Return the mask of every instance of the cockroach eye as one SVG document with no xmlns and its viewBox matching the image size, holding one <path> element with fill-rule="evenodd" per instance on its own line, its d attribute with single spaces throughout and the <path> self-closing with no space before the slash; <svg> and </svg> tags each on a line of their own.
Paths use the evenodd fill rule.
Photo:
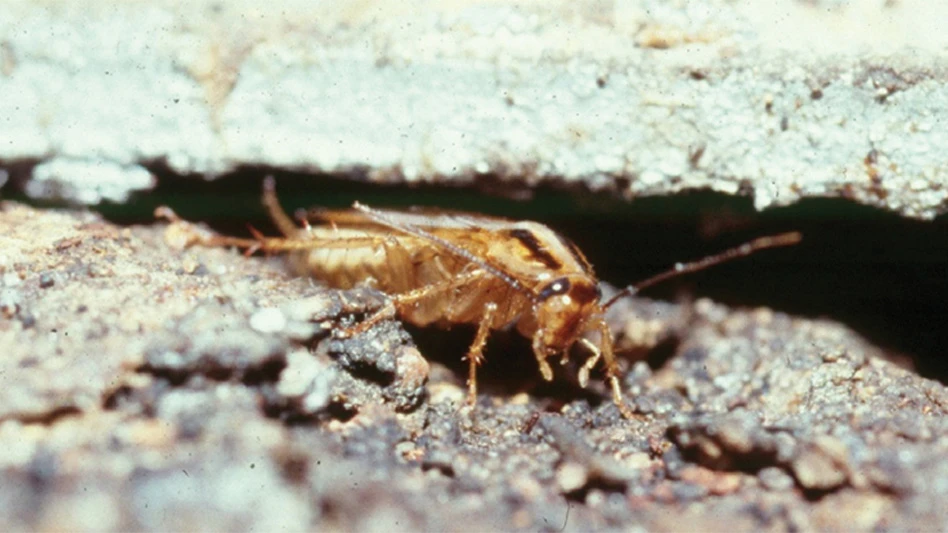
<svg viewBox="0 0 948 533">
<path fill-rule="evenodd" d="M 571 282 L 566 278 L 559 278 L 544 287 L 538 295 L 538 300 L 543 301 L 553 296 L 567 293 L 571 288 Z"/>
</svg>

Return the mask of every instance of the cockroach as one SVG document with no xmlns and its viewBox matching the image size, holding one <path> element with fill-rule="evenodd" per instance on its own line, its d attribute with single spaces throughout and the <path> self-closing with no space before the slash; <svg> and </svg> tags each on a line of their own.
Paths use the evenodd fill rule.
<svg viewBox="0 0 948 533">
<path fill-rule="evenodd" d="M 483 350 L 490 331 L 512 327 L 532 342 L 532 350 L 544 380 L 551 381 L 554 375 L 548 359 L 558 355 L 567 364 L 571 347 L 578 342 L 591 354 L 578 370 L 578 383 L 585 388 L 591 371 L 601 359 L 614 402 L 625 417 L 634 415 L 623 399 L 619 379 L 619 367 L 613 349 L 613 337 L 603 315 L 618 300 L 668 278 L 695 271 L 763 249 L 796 244 L 802 237 L 796 232 L 764 237 L 694 262 L 676 264 L 674 268 L 622 290 L 604 303 L 593 267 L 574 243 L 542 224 L 461 212 L 437 210 L 398 211 L 375 209 L 356 202 L 350 210 L 309 210 L 299 216 L 302 228 L 279 206 L 272 177 L 264 181 L 263 203 L 282 237 L 266 237 L 253 230 L 254 238 L 238 238 L 195 231 L 189 232 L 189 244 L 238 247 L 252 252 L 288 253 L 297 272 L 315 277 L 336 288 L 345 289 L 362 284 L 376 288 L 391 296 L 385 305 L 345 333 L 354 334 L 367 329 L 382 319 L 394 317 L 418 326 L 469 324 L 476 326 L 476 333 L 465 358 L 469 363 L 467 403 L 475 404 L 477 392 L 476 370 L 483 360 Z M 155 214 L 187 225 L 164 207 Z"/>
</svg>

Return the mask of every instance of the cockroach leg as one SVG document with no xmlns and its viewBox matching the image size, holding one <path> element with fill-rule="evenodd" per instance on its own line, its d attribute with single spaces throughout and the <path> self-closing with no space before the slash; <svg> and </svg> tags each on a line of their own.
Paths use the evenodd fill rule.
<svg viewBox="0 0 948 533">
<path fill-rule="evenodd" d="M 585 388 L 588 383 L 589 372 L 593 369 L 601 357 L 601 352 L 597 346 L 592 342 L 585 338 L 582 338 L 578 341 L 589 350 L 592 354 L 582 366 L 578 373 L 578 381 L 581 387 Z"/>
<path fill-rule="evenodd" d="M 544 380 L 548 381 L 552 381 L 553 375 L 552 369 L 547 360 L 548 355 L 543 344 L 542 336 L 543 332 L 542 328 L 538 328 L 533 338 L 532 345 L 533 350 L 539 366 L 539 369 Z"/>
<path fill-rule="evenodd" d="M 625 403 L 622 393 L 618 377 L 614 374 L 610 374 L 608 379 L 612 392 L 613 400 L 623 417 L 627 419 L 635 419 L 635 414 Z"/>
<path fill-rule="evenodd" d="M 184 222 L 171 208 L 167 206 L 161 205 L 154 210 L 153 215 L 157 218 L 166 220 L 171 223 L 175 223 Z"/>
<path fill-rule="evenodd" d="M 390 300 L 376 312 L 359 323 L 342 331 L 341 334 L 345 336 L 351 336 L 363 333 L 381 321 L 395 317 L 399 308 L 412 305 L 426 298 L 449 291 L 472 282 L 474 278 L 484 275 L 482 271 L 475 271 L 470 274 L 443 282 L 427 286 L 400 294 L 391 296 Z"/>
<path fill-rule="evenodd" d="M 401 245 L 395 237 L 390 235 L 381 244 L 387 262 L 391 269 L 391 278 L 394 283 L 398 283 L 406 286 L 410 284 L 412 278 L 412 274 L 411 270 L 412 260 L 405 247 Z"/>
<path fill-rule="evenodd" d="M 469 362 L 468 395 L 468 404 L 473 406 L 476 402 L 477 391 L 476 376 L 476 370 L 483 360 L 483 349 L 485 345 L 497 307 L 495 303 L 492 302 L 485 305 L 484 313 L 478 327 L 477 332 L 466 357 Z"/>
<path fill-rule="evenodd" d="M 285 211 L 280 204 L 276 195 L 275 188 L 275 181 L 273 176 L 267 176 L 264 180 L 262 202 L 273 222 L 284 236 L 291 238 L 299 234 L 299 229 L 290 216 Z"/>
<path fill-rule="evenodd" d="M 601 316 L 597 318 L 595 325 L 599 332 L 600 338 L 600 343 L 596 350 L 597 354 L 585 363 L 579 373 L 580 384 L 585 386 L 584 380 L 588 380 L 588 373 L 601 355 L 604 363 L 606 374 L 606 380 L 611 388 L 613 401 L 623 416 L 628 419 L 634 418 L 634 412 L 625 403 L 618 376 L 619 368 L 614 354 L 612 333 L 604 318 Z"/>
<path fill-rule="evenodd" d="M 339 331 L 338 335 L 345 338 L 352 337 L 364 333 L 380 322 L 387 319 L 393 319 L 396 315 L 396 310 L 395 303 L 390 300 L 384 305 L 369 316 L 357 324 Z"/>
<path fill-rule="evenodd" d="M 611 342 L 605 345 L 606 353 L 610 355 L 605 355 L 606 378 L 612 393 L 613 401 L 620 412 L 625 418 L 633 418 L 634 412 L 628 408 L 624 401 L 618 376 L 618 369 L 614 357 L 609 357 L 612 353 Z M 593 355 L 589 357 L 578 371 L 578 381 L 581 387 L 585 388 L 588 383 L 589 373 L 603 356 L 604 351 L 591 341 L 585 338 L 581 338 L 577 341 L 591 351 Z M 602 334 L 608 334 L 608 329 L 603 321 L 599 327 Z"/>
<path fill-rule="evenodd" d="M 166 206 L 160 206 L 154 210 L 154 215 L 158 218 L 165 219 L 171 223 L 165 231 L 165 240 L 174 246 L 184 249 L 196 245 L 211 247 L 221 247 L 234 246 L 245 249 L 258 249 L 261 243 L 254 239 L 247 239 L 221 236 L 207 229 L 198 226 L 180 218 L 172 209 Z"/>
<path fill-rule="evenodd" d="M 185 248 L 196 245 L 207 247 L 235 247 L 251 252 L 262 251 L 268 253 L 289 252 L 316 249 L 333 249 L 382 245 L 387 237 L 355 237 L 343 239 L 329 239 L 266 237 L 251 228 L 255 238 L 251 239 L 219 235 L 180 218 L 174 211 L 166 206 L 160 206 L 154 212 L 155 216 L 170 221 L 169 231 L 175 232 L 175 242 L 181 242 L 180 247 Z M 274 217 L 279 216 L 271 212 Z"/>
</svg>

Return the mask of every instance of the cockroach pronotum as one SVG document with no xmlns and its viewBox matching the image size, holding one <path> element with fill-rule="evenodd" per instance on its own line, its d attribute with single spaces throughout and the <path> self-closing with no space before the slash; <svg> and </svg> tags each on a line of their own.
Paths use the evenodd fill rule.
<svg viewBox="0 0 948 533">
<path fill-rule="evenodd" d="M 802 238 L 798 231 L 763 237 L 694 262 L 676 264 L 674 268 L 622 290 L 604 303 L 592 266 L 574 243 L 542 224 L 460 212 L 433 210 L 394 211 L 374 209 L 356 202 L 350 210 L 309 210 L 301 218 L 301 228 L 287 215 L 278 202 L 272 177 L 264 181 L 263 203 L 283 237 L 266 237 L 254 232 L 254 239 L 223 236 L 194 230 L 191 234 L 192 243 L 208 246 L 236 246 L 252 252 L 289 253 L 295 269 L 342 290 L 363 284 L 379 289 L 390 296 L 386 304 L 348 331 L 351 335 L 364 330 L 380 320 L 394 316 L 417 326 L 471 324 L 478 328 L 465 359 L 469 360 L 468 403 L 476 403 L 476 369 L 483 360 L 483 350 L 490 331 L 512 326 L 530 340 L 543 380 L 552 381 L 553 373 L 548 358 L 559 355 L 566 364 L 571 347 L 578 342 L 591 353 L 578 371 L 578 383 L 585 388 L 590 372 L 602 358 L 613 400 L 623 415 L 630 418 L 633 413 L 623 401 L 612 334 L 604 318 L 605 311 L 619 299 L 671 277 L 695 271 L 763 249 L 795 244 Z M 170 209 L 160 207 L 156 214 L 186 226 Z"/>
</svg>

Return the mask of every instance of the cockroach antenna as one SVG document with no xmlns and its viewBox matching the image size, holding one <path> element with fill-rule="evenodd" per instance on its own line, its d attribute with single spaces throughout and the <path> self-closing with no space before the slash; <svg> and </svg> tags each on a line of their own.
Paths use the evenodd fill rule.
<svg viewBox="0 0 948 533">
<path fill-rule="evenodd" d="M 706 269 L 712 266 L 750 255 L 760 250 L 794 245 L 802 241 L 802 234 L 798 232 L 788 232 L 781 234 L 758 238 L 738 246 L 693 262 L 685 263 L 677 263 L 670 269 L 653 276 L 643 281 L 625 288 L 618 292 L 603 305 L 603 309 L 607 309 L 623 297 L 632 296 L 647 288 L 669 279 L 682 275 Z"/>
</svg>

